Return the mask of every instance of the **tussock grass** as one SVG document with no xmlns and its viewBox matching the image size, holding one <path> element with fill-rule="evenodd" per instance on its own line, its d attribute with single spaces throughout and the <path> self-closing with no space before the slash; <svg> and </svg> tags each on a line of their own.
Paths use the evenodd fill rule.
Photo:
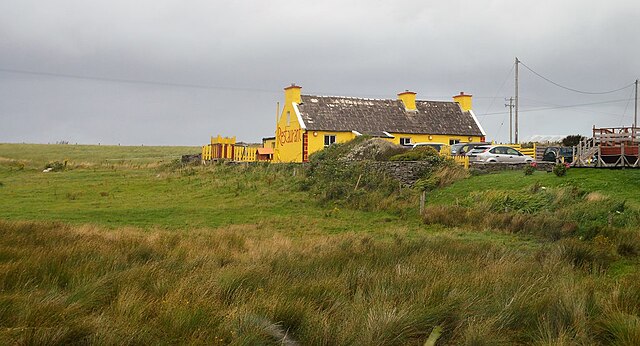
<svg viewBox="0 0 640 346">
<path fill-rule="evenodd" d="M 610 180 L 585 170 L 570 170 L 562 179 L 536 172 L 523 178 L 521 172 L 465 178 L 443 168 L 430 173 L 444 186 L 428 193 L 424 225 L 416 221 L 416 190 L 402 188 L 395 182 L 337 165 L 324 172 L 323 182 L 336 182 L 335 186 L 309 184 L 306 170 L 297 165 L 238 165 L 185 166 L 172 161 L 124 161 L 107 165 L 87 158 L 88 152 L 67 153 L 75 147 L 59 145 L 53 149 L 66 148 L 60 156 L 35 151 L 23 157 L 26 164 L 0 160 L 0 177 L 3 183 L 0 208 L 0 344 L 330 344 L 423 345 L 435 329 L 443 331 L 436 344 L 639 344 L 640 278 L 637 267 L 640 250 L 638 196 L 632 192 L 634 172 L 602 171 Z M 42 174 L 38 161 L 67 159 L 87 165 L 72 165 L 64 172 Z M 71 224 L 56 222 L 15 222 L 8 219 L 68 220 Z M 117 148 L 107 148 L 97 158 L 105 158 Z M 0 156 L 7 157 L 7 147 L 0 144 Z M 606 188 L 606 199 L 592 194 Z"/>
<path fill-rule="evenodd" d="M 637 275 L 615 282 L 608 280 L 598 271 L 579 271 L 556 246 L 546 246 L 535 251 L 513 250 L 490 241 L 462 242 L 446 235 L 435 236 L 395 233 L 381 239 L 361 234 L 320 235 L 298 238 L 249 226 L 183 232 L 127 228 L 112 230 L 91 226 L 71 226 L 59 223 L 0 222 L 0 342 L 7 344 L 49 344 L 53 343 L 132 344 L 180 343 L 201 344 L 339 344 L 422 345 L 436 327 L 443 328 L 438 344 L 587 343 L 632 343 L 639 340 L 640 284 Z"/>
</svg>

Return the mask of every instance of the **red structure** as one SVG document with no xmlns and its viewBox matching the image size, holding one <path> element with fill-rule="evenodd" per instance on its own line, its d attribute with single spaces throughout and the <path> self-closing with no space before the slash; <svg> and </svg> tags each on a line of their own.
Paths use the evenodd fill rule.
<svg viewBox="0 0 640 346">
<path fill-rule="evenodd" d="M 575 166 L 584 167 L 627 167 L 640 168 L 639 150 L 640 146 L 640 127 L 595 128 L 594 125 L 593 132 L 593 137 L 583 141 L 577 146 Z"/>
</svg>

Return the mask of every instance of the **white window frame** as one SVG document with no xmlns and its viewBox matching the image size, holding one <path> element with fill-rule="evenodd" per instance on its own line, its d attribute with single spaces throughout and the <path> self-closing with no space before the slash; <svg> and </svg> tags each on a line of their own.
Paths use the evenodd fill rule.
<svg viewBox="0 0 640 346">
<path fill-rule="evenodd" d="M 461 142 L 460 139 L 455 139 L 455 138 L 453 139 L 449 139 L 449 145 L 459 144 Z"/>
<path fill-rule="evenodd" d="M 327 147 L 336 142 L 336 135 L 334 134 L 332 135 L 324 135 L 324 147 Z"/>
<path fill-rule="evenodd" d="M 400 140 L 400 145 L 405 146 L 411 146 L 411 137 L 401 137 Z"/>
</svg>

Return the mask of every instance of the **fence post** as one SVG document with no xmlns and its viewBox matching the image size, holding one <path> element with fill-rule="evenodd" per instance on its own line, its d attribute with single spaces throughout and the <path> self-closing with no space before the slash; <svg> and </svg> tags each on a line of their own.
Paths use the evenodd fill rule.
<svg viewBox="0 0 640 346">
<path fill-rule="evenodd" d="M 420 198 L 420 215 L 422 215 L 424 211 L 426 195 L 426 191 L 422 191 Z"/>
</svg>

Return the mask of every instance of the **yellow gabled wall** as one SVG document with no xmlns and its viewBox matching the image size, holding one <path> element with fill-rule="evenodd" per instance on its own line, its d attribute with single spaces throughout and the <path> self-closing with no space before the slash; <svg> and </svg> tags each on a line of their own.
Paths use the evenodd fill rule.
<svg viewBox="0 0 640 346">
<path fill-rule="evenodd" d="M 299 86 L 291 85 L 285 89 L 285 100 L 282 112 L 278 121 L 275 134 L 275 140 L 276 144 L 274 152 L 274 162 L 302 162 L 303 137 L 304 131 L 300 124 L 293 104 L 297 104 L 301 103 L 301 94 Z"/>
</svg>

